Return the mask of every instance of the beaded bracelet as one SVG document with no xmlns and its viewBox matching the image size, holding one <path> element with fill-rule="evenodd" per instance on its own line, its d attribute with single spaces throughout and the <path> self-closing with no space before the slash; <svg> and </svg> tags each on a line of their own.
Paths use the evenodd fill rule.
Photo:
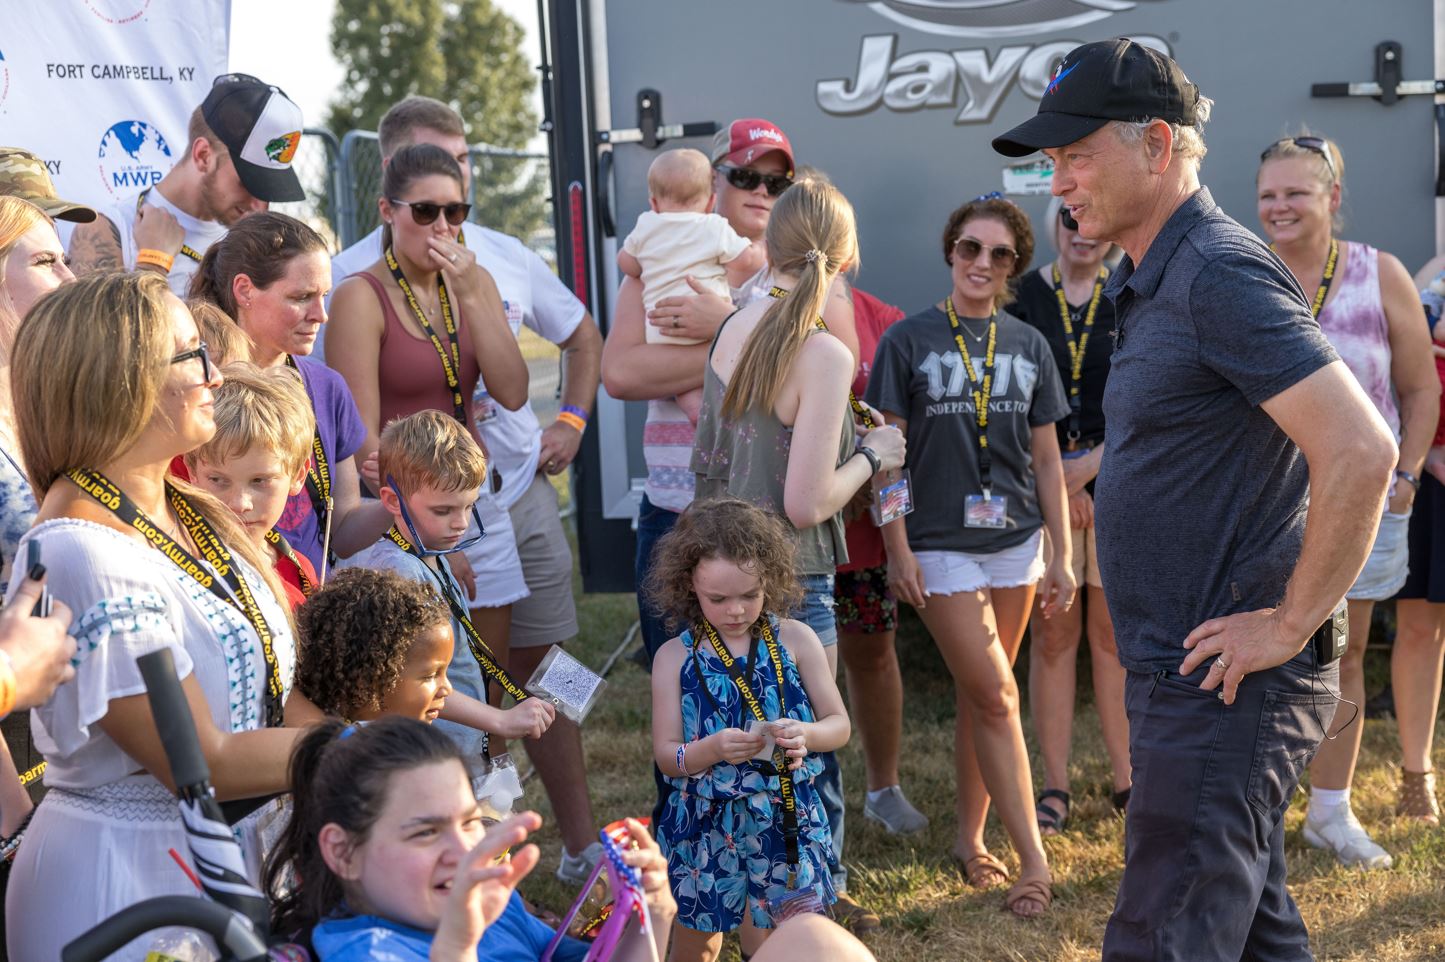
<svg viewBox="0 0 1445 962">
<path fill-rule="evenodd" d="M 679 771 L 686 777 L 691 777 L 691 773 L 687 769 L 685 763 L 685 753 L 687 745 L 684 743 L 680 744 L 676 752 L 676 764 Z"/>
<path fill-rule="evenodd" d="M 169 273 L 174 265 L 174 256 L 158 250 L 142 248 L 138 251 L 136 257 L 137 265 L 149 265 L 162 268 L 165 272 Z"/>
<path fill-rule="evenodd" d="M 7 716 L 13 711 L 16 696 L 16 678 L 12 661 L 8 653 L 0 648 L 0 718 Z"/>
<path fill-rule="evenodd" d="M 566 424 L 572 427 L 580 433 L 584 433 L 587 423 L 583 418 L 564 409 L 559 412 L 556 418 L 557 422 Z"/>
</svg>

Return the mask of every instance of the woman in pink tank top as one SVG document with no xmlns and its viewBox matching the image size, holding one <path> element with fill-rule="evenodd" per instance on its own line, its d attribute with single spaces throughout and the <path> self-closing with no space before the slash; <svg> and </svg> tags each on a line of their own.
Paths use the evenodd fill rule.
<svg viewBox="0 0 1445 962">
<path fill-rule="evenodd" d="M 527 371 L 493 279 L 459 239 L 458 228 L 468 214 L 457 160 L 436 145 L 418 144 L 399 149 L 386 164 L 379 205 L 383 222 L 383 258 L 339 284 L 333 298 L 327 362 L 347 380 L 368 431 L 362 453 L 376 451 L 380 430 L 390 419 L 426 409 L 441 409 L 470 426 L 472 395 L 480 375 L 493 398 L 511 411 L 527 402 Z"/>
<path fill-rule="evenodd" d="M 1340 664 L 1341 697 L 1359 706 L 1364 704 L 1363 659 L 1375 602 L 1391 598 L 1404 586 L 1408 571 L 1410 514 L 1439 413 L 1440 384 L 1433 368 L 1429 332 L 1412 279 L 1397 258 L 1362 243 L 1343 241 L 1336 236 L 1342 192 L 1343 160 L 1336 145 L 1325 138 L 1307 135 L 1279 140 L 1263 152 L 1257 178 L 1259 219 L 1273 247 L 1299 283 L 1323 331 L 1395 435 L 1400 446 L 1395 482 L 1366 565 L 1347 595 L 1349 615 L 1348 649 Z M 1307 843 L 1332 851 L 1342 863 L 1368 868 L 1389 867 L 1392 857 L 1372 840 L 1351 811 L 1349 792 L 1359 752 L 1363 718 L 1323 743 L 1310 767 L 1310 804 L 1303 831 Z M 1396 680 L 1402 744 L 1406 742 L 1407 717 L 1415 702 L 1430 700 L 1429 719 L 1434 720 L 1433 696 Z M 1402 798 L 1429 775 L 1427 764 L 1402 773 Z M 1439 690 L 1437 653 L 1434 692 Z"/>
</svg>

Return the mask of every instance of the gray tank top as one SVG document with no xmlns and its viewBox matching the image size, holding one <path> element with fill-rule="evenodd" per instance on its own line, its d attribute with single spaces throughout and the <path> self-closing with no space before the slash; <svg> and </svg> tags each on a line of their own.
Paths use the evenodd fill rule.
<svg viewBox="0 0 1445 962">
<path fill-rule="evenodd" d="M 784 517 L 784 487 L 793 430 L 769 411 L 751 408 L 736 420 L 724 418 L 721 411 L 726 386 L 711 367 L 711 350 L 704 374 L 703 399 L 696 426 L 696 437 L 690 464 L 695 476 L 695 500 L 731 495 Z M 831 574 L 848 559 L 841 511 L 817 526 L 797 531 L 799 547 L 798 570 L 799 575 Z M 845 418 L 840 439 L 837 465 L 853 454 L 855 443 L 851 416 Z"/>
</svg>

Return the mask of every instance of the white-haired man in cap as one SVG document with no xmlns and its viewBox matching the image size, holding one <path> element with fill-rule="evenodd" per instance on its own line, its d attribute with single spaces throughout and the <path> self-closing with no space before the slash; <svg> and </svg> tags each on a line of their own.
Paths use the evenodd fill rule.
<svg viewBox="0 0 1445 962">
<path fill-rule="evenodd" d="M 156 185 L 99 212 L 101 216 L 73 231 L 68 253 L 76 275 L 107 270 L 149 270 L 165 275 L 172 290 L 183 297 L 206 249 L 227 232 L 228 227 L 251 212 L 266 210 L 270 203 L 302 200 L 306 195 L 291 164 L 303 132 L 302 112 L 280 88 L 240 73 L 218 76 L 203 104 L 193 112 L 188 125 L 188 151 Z"/>
<path fill-rule="evenodd" d="M 1096 495 L 1097 554 L 1124 667 L 1134 785 L 1127 813 L 1125 872 L 1103 945 L 1109 960 L 1295 960 L 1311 958 L 1305 927 L 1285 886 L 1283 818 L 1299 779 L 1335 713 L 1340 628 L 1331 617 L 1366 560 L 1398 454 L 1389 430 L 1322 334 L 1290 272 L 1254 235 L 1220 211 L 1198 177 L 1210 104 L 1170 58 L 1129 40 L 1082 45 L 1064 57 L 1032 118 L 992 142 L 998 152 L 1019 157 L 1040 149 L 1054 162 L 1053 186 L 1086 238 L 1114 241 L 1128 254 L 1106 289 L 1118 309 L 1117 341 L 1104 402 L 1109 424 Z"/>
</svg>

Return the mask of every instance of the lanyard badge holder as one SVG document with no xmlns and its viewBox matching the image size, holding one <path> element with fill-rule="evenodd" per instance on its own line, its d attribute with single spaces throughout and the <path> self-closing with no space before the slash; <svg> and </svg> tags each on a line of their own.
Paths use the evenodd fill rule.
<svg viewBox="0 0 1445 962">
<path fill-rule="evenodd" d="M 552 703 L 557 710 L 579 726 L 598 701 L 607 683 L 603 678 L 559 646 L 554 645 L 540 663 L 526 685 L 527 692 Z"/>
<path fill-rule="evenodd" d="M 577 929 L 576 937 L 593 940 L 583 962 L 604 962 L 612 958 L 623 936 L 635 917 L 648 946 L 653 962 L 657 959 L 651 919 L 646 907 L 640 872 L 624 862 L 622 845 L 629 840 L 622 822 L 613 822 L 599 833 L 604 853 L 538 962 L 552 962 L 556 951 L 569 929 Z M 579 927 L 573 924 L 590 896 L 593 901 L 605 901 L 600 911 Z M 600 883 L 603 887 L 601 895 L 594 895 L 594 890 Z"/>
<path fill-rule="evenodd" d="M 976 373 L 960 332 L 961 326 L 950 295 L 946 302 L 947 313 L 961 359 L 970 384 L 978 386 L 971 392 L 975 408 L 976 437 L 978 452 L 978 464 L 982 493 L 966 495 L 964 527 L 978 529 L 1002 529 L 1008 527 L 1007 496 L 992 494 L 992 456 L 988 441 L 988 406 L 992 391 L 997 342 L 997 318 L 992 316 L 989 321 L 986 350 L 981 379 Z"/>
</svg>

